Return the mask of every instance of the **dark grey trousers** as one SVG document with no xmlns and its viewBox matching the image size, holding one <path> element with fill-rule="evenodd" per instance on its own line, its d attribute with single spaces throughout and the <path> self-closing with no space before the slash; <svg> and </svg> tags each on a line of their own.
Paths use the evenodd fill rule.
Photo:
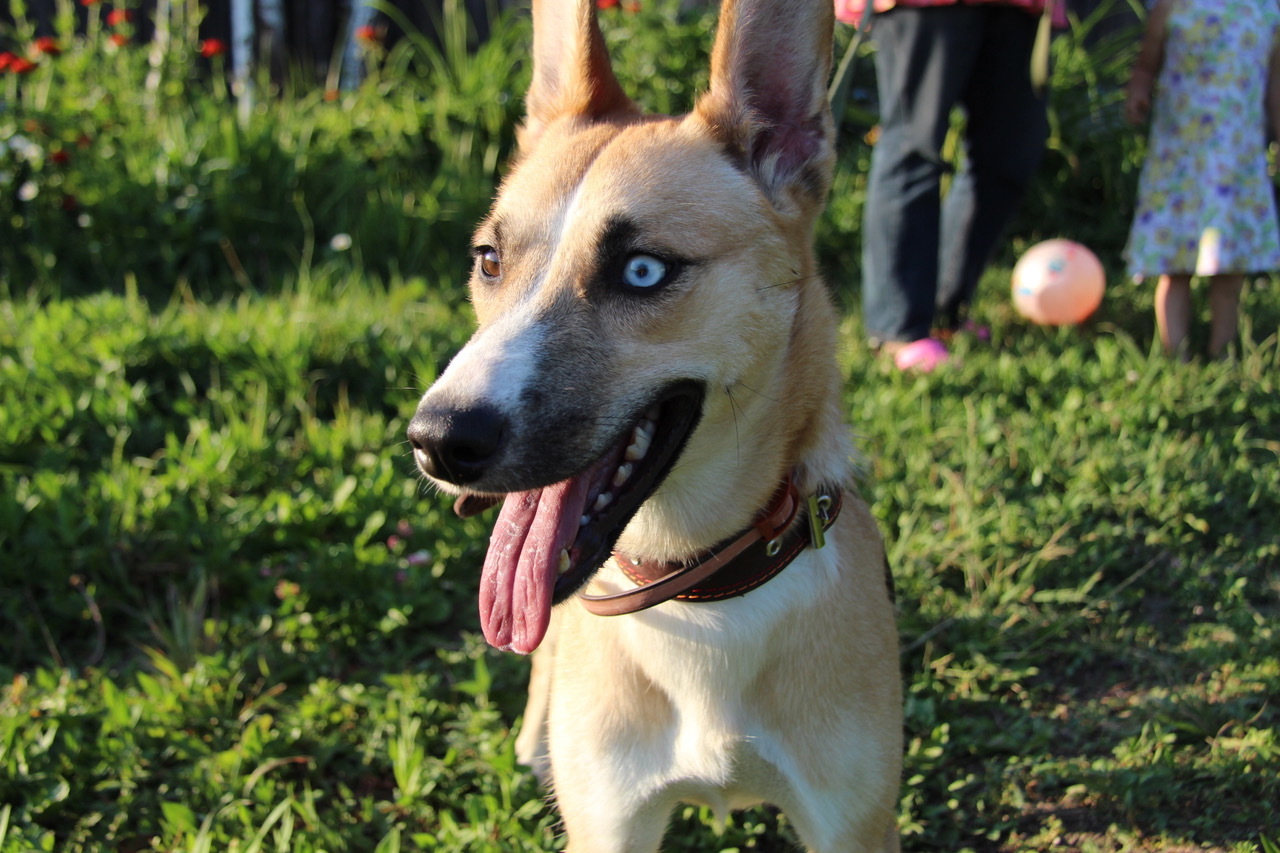
<svg viewBox="0 0 1280 853">
<path fill-rule="evenodd" d="M 972 295 L 994 248 L 1040 164 L 1048 128 L 1044 101 L 1033 91 L 1028 67 L 1039 18 L 1023 10 L 1002 5 L 960 5 L 922 8 L 898 7 L 876 15 L 872 31 L 877 44 L 876 66 L 881 112 L 880 132 L 872 156 L 864 224 L 863 291 L 864 324 L 868 337 L 882 341 L 909 341 L 928 336 L 933 326 L 954 327 Z M 955 105 L 967 113 L 963 163 L 953 177 L 944 203 L 940 196 L 941 178 L 949 169 L 941 154 Z"/>
</svg>

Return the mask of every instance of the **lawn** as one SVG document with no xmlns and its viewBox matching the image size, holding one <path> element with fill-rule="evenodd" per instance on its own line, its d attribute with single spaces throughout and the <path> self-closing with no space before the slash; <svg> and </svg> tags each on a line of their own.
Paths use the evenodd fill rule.
<svg viewBox="0 0 1280 853">
<path fill-rule="evenodd" d="M 62 41 L 26 75 L 0 74 L 0 701 L 0 851 L 535 851 L 560 849 L 556 813 L 513 752 L 528 661 L 487 649 L 478 635 L 475 585 L 489 518 L 460 520 L 416 478 L 403 433 L 421 392 L 468 337 L 473 321 L 464 293 L 469 228 L 488 203 L 519 116 L 527 26 L 512 20 L 471 54 L 412 38 L 371 59 L 372 76 L 354 92 L 287 86 L 241 117 L 184 20 L 158 73 L 143 45 L 113 43 L 109 25 Z M 992 328 L 991 341 L 960 340 L 957 365 L 927 377 L 898 375 L 867 350 L 858 331 L 857 231 L 873 122 L 863 61 L 843 130 L 840 176 L 818 240 L 829 281 L 849 315 L 842 332 L 848 413 L 865 460 L 862 487 L 886 536 L 897 585 L 908 741 L 900 817 L 904 851 L 1277 851 L 1280 840 L 1280 310 L 1273 276 L 1249 282 L 1241 341 L 1227 362 L 1170 363 L 1154 345 L 1150 286 L 1125 280 L 1119 260 L 1143 141 L 1117 124 L 1116 90 L 1132 40 L 1083 41 L 1086 23 L 1055 45 L 1054 136 L 1041 179 L 984 283 L 976 313 Z M 604 23 L 625 83 L 653 109 L 680 109 L 700 84 L 711 19 L 658 9 L 608 11 Z M 1022 248 L 1053 235 L 1094 245 L 1110 271 L 1101 310 L 1077 329 L 1036 328 L 1017 317 L 1008 300 L 1009 269 Z M 691 807 L 675 815 L 666 850 L 792 850 L 786 817 L 762 810 L 741 814 L 718 836 L 709 815 Z M 0 51 L 30 42 L 22 27 L 0 34 Z"/>
</svg>

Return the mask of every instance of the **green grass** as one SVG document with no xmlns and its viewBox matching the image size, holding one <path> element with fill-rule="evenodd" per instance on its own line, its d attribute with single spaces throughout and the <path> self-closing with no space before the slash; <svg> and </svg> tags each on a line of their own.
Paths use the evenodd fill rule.
<svg viewBox="0 0 1280 853">
<path fill-rule="evenodd" d="M 511 48 L 528 34 L 515 23 L 488 53 L 436 52 L 424 43 L 395 50 L 365 88 L 331 101 L 316 93 L 265 99 L 246 125 L 207 78 L 175 62 L 168 121 L 151 121 L 127 58 L 88 38 L 40 69 L 60 101 L 39 103 L 41 77 L 6 92 L 0 143 L 21 135 L 37 147 L 0 163 L 39 191 L 27 202 L 0 191 L 0 221 L 21 237 L 0 246 L 0 850 L 538 851 L 560 847 L 556 814 L 513 754 L 527 661 L 487 650 L 477 635 L 476 582 L 488 521 L 459 519 L 417 479 L 402 435 L 419 395 L 472 329 L 462 289 L 469 224 L 487 202 L 519 108 Z M 983 290 L 977 313 L 993 327 L 992 343 L 960 342 L 958 366 L 928 377 L 897 375 L 862 345 L 856 309 L 857 229 L 867 153 L 858 104 L 851 108 L 835 197 L 818 235 L 824 264 L 850 314 L 843 336 L 848 410 L 866 460 L 863 489 L 887 538 L 898 587 L 908 743 L 900 819 L 905 850 L 1275 851 L 1280 840 L 1280 710 L 1280 342 L 1274 278 L 1249 285 L 1243 339 L 1230 362 L 1174 365 L 1152 346 L 1151 291 L 1114 273 L 1141 144 L 1107 131 L 1091 154 L 1078 128 L 1106 129 L 1118 61 L 1060 41 L 1056 151 Z M 1029 242 L 1055 233 L 1090 240 L 1113 271 L 1101 312 L 1080 329 L 1046 330 L 1020 322 L 1007 300 L 1009 259 Z M 614 14 L 605 21 L 628 84 L 660 109 L 680 109 L 697 85 L 710 19 Z M 739 816 L 717 837 L 710 816 L 692 807 L 675 815 L 667 850 L 784 850 L 793 837 L 784 816 L 761 810 Z M 76 143 L 82 128 L 103 128 L 125 160 Z M 78 75 L 92 61 L 120 63 L 118 80 Z M 68 225 L 61 195 L 75 194 L 90 222 Z M 1102 73 L 1086 104 L 1070 96 Z M 647 93 L 652 74 L 678 85 Z M 69 164 L 50 159 L 59 146 L 72 146 Z"/>
</svg>

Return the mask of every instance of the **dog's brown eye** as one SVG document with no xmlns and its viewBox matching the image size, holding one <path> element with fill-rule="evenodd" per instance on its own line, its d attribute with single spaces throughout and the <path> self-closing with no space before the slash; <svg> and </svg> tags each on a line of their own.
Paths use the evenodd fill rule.
<svg viewBox="0 0 1280 853">
<path fill-rule="evenodd" d="M 477 260 L 480 271 L 486 278 L 497 278 L 501 275 L 502 269 L 500 260 L 498 254 L 495 249 L 488 248 L 477 253 Z"/>
</svg>

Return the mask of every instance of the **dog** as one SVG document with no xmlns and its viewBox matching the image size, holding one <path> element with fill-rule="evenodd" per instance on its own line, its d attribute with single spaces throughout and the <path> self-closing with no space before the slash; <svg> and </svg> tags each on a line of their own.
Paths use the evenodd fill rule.
<svg viewBox="0 0 1280 853">
<path fill-rule="evenodd" d="M 482 572 L 479 596 L 483 632 L 494 647 L 536 655 L 518 754 L 550 779 L 571 853 L 656 852 L 677 802 L 707 805 L 718 814 L 766 802 L 783 810 L 809 851 L 897 851 L 896 810 L 901 774 L 902 703 L 896 632 L 883 546 L 869 510 L 853 489 L 853 448 L 844 416 L 835 309 L 817 270 L 812 235 L 831 183 L 834 127 L 826 99 L 833 25 L 831 0 L 723 0 L 707 89 L 687 116 L 648 116 L 623 92 L 611 68 L 592 0 L 534 0 L 532 78 L 514 164 L 473 240 L 470 289 L 479 325 L 473 336 L 423 396 L 407 430 L 418 468 L 468 515 L 501 502 Z"/>
</svg>

